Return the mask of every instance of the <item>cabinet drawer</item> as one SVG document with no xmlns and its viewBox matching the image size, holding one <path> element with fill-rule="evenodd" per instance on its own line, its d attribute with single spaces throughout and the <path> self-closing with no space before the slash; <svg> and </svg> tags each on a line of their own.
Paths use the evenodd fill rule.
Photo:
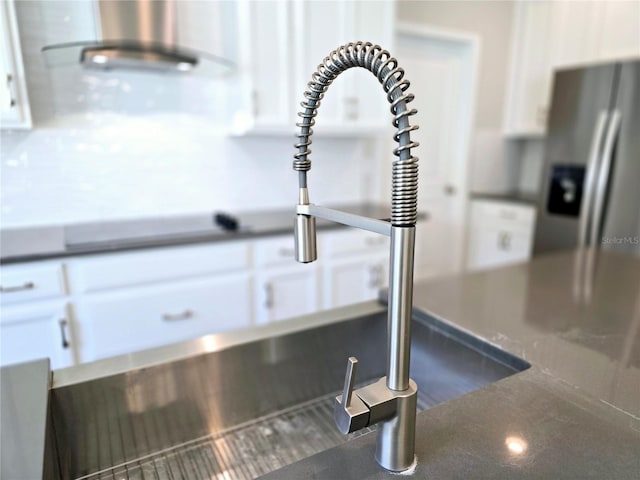
<svg viewBox="0 0 640 480">
<path fill-rule="evenodd" d="M 2 304 L 14 303 L 58 297 L 66 294 L 62 266 L 60 263 L 52 264 L 39 265 L 33 264 L 25 264 L 10 266 L 2 266 L 0 269 L 0 286 L 1 284 L 0 296 Z"/>
<path fill-rule="evenodd" d="M 255 241 L 254 246 L 254 257 L 255 265 L 259 267 L 265 266 L 284 265 L 295 265 L 295 249 L 294 242 L 295 240 L 293 235 L 282 236 L 264 239 Z"/>
<path fill-rule="evenodd" d="M 535 218 L 535 207 L 526 205 L 519 205 L 503 202 L 479 201 L 474 201 L 472 208 L 472 221 L 475 225 L 479 223 L 499 228 L 518 229 L 525 232 L 533 229 Z"/>
<path fill-rule="evenodd" d="M 249 265 L 249 245 L 245 242 L 232 242 L 221 244 L 170 248 L 147 251 L 95 256 L 71 261 L 68 265 L 69 282 L 73 293 L 84 293 L 120 287 L 147 284 L 182 278 L 201 276 L 213 273 L 246 269 Z"/>
<path fill-rule="evenodd" d="M 248 274 L 241 273 L 205 278 L 189 281 L 86 295 L 77 303 L 77 318 L 83 329 L 82 362 L 110 356 L 155 347 L 250 325 L 251 321 L 251 282 Z"/>
<path fill-rule="evenodd" d="M 334 232 L 327 234 L 323 240 L 324 249 L 327 256 L 331 258 L 346 255 L 373 253 L 383 252 L 389 250 L 389 238 L 385 236 L 370 232 L 354 230 L 348 230 L 341 232 Z"/>
<path fill-rule="evenodd" d="M 528 260 L 530 258 L 532 246 L 532 236 L 529 234 L 524 234 L 517 231 L 501 229 L 476 229 L 472 229 L 470 240 L 468 266 L 472 269 L 484 268 L 501 266 Z"/>
</svg>

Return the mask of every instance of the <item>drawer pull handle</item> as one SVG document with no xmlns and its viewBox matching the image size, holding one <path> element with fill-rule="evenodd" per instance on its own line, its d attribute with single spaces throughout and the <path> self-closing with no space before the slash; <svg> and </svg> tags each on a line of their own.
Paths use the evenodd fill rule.
<svg viewBox="0 0 640 480">
<path fill-rule="evenodd" d="M 509 233 L 505 232 L 501 232 L 499 235 L 498 242 L 498 248 L 504 251 L 509 251 L 511 247 L 511 236 Z"/>
<path fill-rule="evenodd" d="M 193 317 L 194 316 L 194 312 L 192 310 L 188 309 L 178 314 L 164 313 L 162 316 L 163 321 L 172 321 L 185 320 Z"/>
<path fill-rule="evenodd" d="M 67 320 L 65 318 L 61 318 L 58 323 L 59 323 L 60 330 L 61 334 L 62 344 L 63 349 L 65 349 L 69 348 L 70 344 L 67 339 L 66 332 L 66 328 L 68 324 Z"/>
<path fill-rule="evenodd" d="M 273 286 L 269 283 L 268 283 L 264 286 L 265 294 L 265 308 L 270 309 L 272 309 L 274 305 L 274 300 L 273 295 L 274 297 Z"/>
<path fill-rule="evenodd" d="M 32 282 L 27 282 L 22 285 L 7 287 L 0 286 L 0 292 L 5 293 L 9 293 L 28 290 L 31 290 L 35 288 L 35 284 Z"/>
</svg>

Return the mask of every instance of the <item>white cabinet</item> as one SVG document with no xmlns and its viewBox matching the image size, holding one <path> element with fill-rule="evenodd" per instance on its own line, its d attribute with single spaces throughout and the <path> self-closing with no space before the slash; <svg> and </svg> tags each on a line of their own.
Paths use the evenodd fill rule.
<svg viewBox="0 0 640 480">
<path fill-rule="evenodd" d="M 81 362 L 85 362 L 108 356 L 169 344 L 204 335 L 245 327 L 252 323 L 252 278 L 250 270 L 250 243 L 243 241 L 164 248 L 74 258 L 68 262 L 67 271 L 73 297 L 73 307 Z"/>
<path fill-rule="evenodd" d="M 325 287 L 324 292 L 324 305 L 326 309 L 334 308 L 376 299 L 380 290 L 388 285 L 388 254 L 374 258 L 367 256 L 360 256 L 353 258 L 346 258 L 332 261 L 325 265 L 324 274 Z"/>
<path fill-rule="evenodd" d="M 345 229 L 318 233 L 318 261 L 308 264 L 300 264 L 294 261 L 293 234 L 255 239 L 79 256 L 60 261 L 55 260 L 3 266 L 0 270 L 0 295 L 2 310 L 0 317 L 1 361 L 5 364 L 49 356 L 55 368 L 174 343 L 202 336 L 310 314 L 324 308 L 331 308 L 377 298 L 378 291 L 387 285 L 389 238 L 372 233 Z"/>
<path fill-rule="evenodd" d="M 72 365 L 78 348 L 73 338 L 73 322 L 69 314 L 67 293 L 62 263 L 55 261 L 48 262 L 35 262 L 13 265 L 3 265 L 0 269 L 0 340 L 1 344 L 0 361 L 2 365 L 22 362 L 46 357 L 50 357 L 52 369 Z"/>
<path fill-rule="evenodd" d="M 291 46 L 290 9 L 289 2 L 282 0 L 270 0 L 266 1 L 248 1 L 242 10 L 246 29 L 242 35 L 246 46 L 244 63 L 249 75 L 250 91 L 249 103 L 251 111 L 247 113 L 247 124 L 241 127 L 255 130 L 288 128 L 292 130 L 294 123 L 295 108 L 291 102 L 290 68 L 291 56 Z"/>
<path fill-rule="evenodd" d="M 508 93 L 506 98 L 504 132 L 511 136 L 539 136 L 545 133 L 548 110 L 550 105 L 554 69 L 563 68 L 640 56 L 640 2 L 614 2 L 520 1 L 515 5 Z"/>
<path fill-rule="evenodd" d="M 351 230 L 340 232 L 328 233 L 323 240 L 326 253 L 326 259 L 323 263 L 323 303 L 325 309 L 333 308 L 375 299 L 377 298 L 379 290 L 388 286 L 389 238 L 368 232 Z"/>
<path fill-rule="evenodd" d="M 248 242 L 238 241 L 226 243 L 141 250 L 114 254 L 104 254 L 75 258 L 68 261 L 66 266 L 71 290 L 75 293 L 85 293 L 162 282 L 226 272 L 245 270 L 249 267 L 250 257 L 250 246 Z"/>
<path fill-rule="evenodd" d="M 0 3 L 0 124 L 2 128 L 18 128 L 22 129 L 31 127 L 31 117 L 27 90 L 18 30 L 13 0 L 7 0 Z"/>
<path fill-rule="evenodd" d="M 66 301 L 56 301 L 19 304 L 7 308 L 3 307 L 0 319 L 0 365 L 6 365 L 44 358 L 50 358 L 51 368 L 57 369 L 72 365 L 74 361 L 74 351 L 75 345 Z"/>
<path fill-rule="evenodd" d="M 256 311 L 257 323 L 262 324 L 313 313 L 319 309 L 318 300 L 318 278 L 317 269 L 314 265 L 303 264 L 295 265 L 291 267 L 270 268 L 259 272 L 256 276 Z"/>
<path fill-rule="evenodd" d="M 468 268 L 473 270 L 501 266 L 528 260 L 531 256 L 533 237 L 535 225 L 535 208 L 527 205 L 521 205 L 499 202 L 474 200 L 471 206 L 467 264 Z"/>
<path fill-rule="evenodd" d="M 254 297 L 257 324 L 262 324 L 312 313 L 319 309 L 319 295 L 318 262 L 307 264 L 299 264 L 294 260 L 293 235 L 286 235 L 256 241 L 254 247 L 254 263 L 256 270 L 256 277 Z M 323 234 L 319 234 L 319 240 Z"/>
<path fill-rule="evenodd" d="M 81 330 L 82 343 L 80 347 L 82 362 L 183 341 L 209 334 L 245 327 L 251 325 L 251 277 L 245 272 L 206 277 L 134 288 L 126 288 L 85 295 L 76 301 L 75 310 Z"/>
<path fill-rule="evenodd" d="M 515 7 L 515 15 L 513 28 L 510 81 L 505 114 L 505 133 L 509 135 L 518 135 L 523 133 L 540 134 L 544 131 L 549 104 L 551 84 L 551 71 L 550 54 L 553 6 L 551 2 L 518 2 Z"/>
<path fill-rule="evenodd" d="M 244 18 L 241 23 L 246 26 L 246 33 L 239 40 L 244 46 L 244 65 L 250 77 L 251 91 L 250 107 L 243 124 L 233 128 L 236 134 L 292 133 L 294 129 L 304 92 L 319 63 L 335 48 L 350 41 L 363 40 L 377 43 L 392 51 L 395 5 L 393 1 L 377 2 L 354 2 L 347 0 L 315 2 L 292 2 L 271 0 L 258 2 L 247 2 L 242 10 Z M 369 72 L 352 69 L 334 83 L 322 102 L 316 132 L 320 135 L 346 135 L 370 132 L 371 128 L 386 126 L 388 122 L 388 107 L 380 84 Z"/>
<path fill-rule="evenodd" d="M 599 20 L 600 30 L 600 41 L 597 45 L 597 58 L 605 60 L 640 56 L 640 1 L 604 1 L 596 3 L 596 13 L 592 16 Z"/>
<path fill-rule="evenodd" d="M 4 266 L 0 269 L 0 297 L 3 307 L 10 304 L 41 300 L 65 296 L 65 285 L 62 264 L 57 262 L 44 262 L 42 263 L 32 263 Z"/>
</svg>

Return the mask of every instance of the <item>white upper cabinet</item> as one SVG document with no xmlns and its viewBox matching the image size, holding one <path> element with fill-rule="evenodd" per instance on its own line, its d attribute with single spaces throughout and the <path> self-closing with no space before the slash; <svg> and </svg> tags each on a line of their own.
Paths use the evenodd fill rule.
<svg viewBox="0 0 640 480">
<path fill-rule="evenodd" d="M 250 129 L 254 130 L 288 128 L 292 130 L 294 118 L 290 92 L 291 88 L 289 75 L 291 56 L 290 9 L 287 2 L 282 0 L 269 0 L 267 1 L 251 1 L 243 5 L 240 14 L 241 30 L 244 37 L 240 43 L 244 44 L 243 63 L 248 75 L 249 94 L 248 103 L 250 112 L 245 112 L 244 124 L 240 125 L 240 131 Z"/>
<path fill-rule="evenodd" d="M 640 1 L 604 1 L 596 3 L 597 9 L 596 18 L 600 20 L 601 26 L 600 33 L 601 37 L 597 47 L 598 58 L 611 59 L 640 56 Z"/>
<path fill-rule="evenodd" d="M 2 128 L 15 129 L 26 129 L 31 128 L 31 116 L 27 91 L 18 31 L 13 0 L 7 0 L 0 3 L 0 108 L 0 124 Z"/>
<path fill-rule="evenodd" d="M 294 132 L 304 92 L 319 63 L 335 48 L 346 43 L 361 40 L 379 44 L 388 49 L 392 49 L 395 6 L 393 1 L 375 2 L 354 2 L 347 0 L 312 2 L 273 1 L 247 2 L 241 10 L 240 23 L 248 33 L 240 38 L 245 68 L 251 85 L 248 111 L 234 129 L 237 134 L 283 133 L 288 134 Z M 372 128 L 381 127 L 389 120 L 386 98 L 378 81 L 367 71 L 352 71 L 346 73 L 333 83 L 322 102 L 317 119 L 316 135 L 348 135 L 370 132 Z"/>
<path fill-rule="evenodd" d="M 553 74 L 555 69 L 616 60 L 640 56 L 640 2 L 611 1 L 578 2 L 556 1 L 519 1 L 515 6 L 512 42 L 509 88 L 506 99 L 504 133 L 510 136 L 539 136 L 545 134 L 553 80 Z"/>
<path fill-rule="evenodd" d="M 509 135 L 534 134 L 543 134 L 550 94 L 550 85 L 549 76 L 551 71 L 550 56 L 552 21 L 552 4 L 548 2 L 521 2 L 516 5 L 512 39 L 511 76 L 507 100 L 505 133 Z"/>
</svg>

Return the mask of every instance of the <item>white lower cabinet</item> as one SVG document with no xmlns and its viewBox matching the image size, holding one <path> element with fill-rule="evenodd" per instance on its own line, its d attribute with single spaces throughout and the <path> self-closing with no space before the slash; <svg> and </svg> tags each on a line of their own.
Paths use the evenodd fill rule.
<svg viewBox="0 0 640 480">
<path fill-rule="evenodd" d="M 337 232 L 327 233 L 323 241 L 326 258 L 323 264 L 323 308 L 334 308 L 369 300 L 376 299 L 380 289 L 388 286 L 389 242 L 388 238 L 378 234 L 356 230 L 348 230 Z"/>
<path fill-rule="evenodd" d="M 324 265 L 324 291 L 323 306 L 327 309 L 339 307 L 370 300 L 376 299 L 380 289 L 388 285 L 388 257 L 383 255 L 377 258 L 359 256 L 331 261 Z"/>
<path fill-rule="evenodd" d="M 289 234 L 258 239 L 139 250 L 74 257 L 64 261 L 54 260 L 3 266 L 0 272 L 0 334 L 2 345 L 0 360 L 5 364 L 50 357 L 53 369 L 121 354 L 125 354 L 257 324 L 264 324 L 313 313 L 323 308 L 332 308 L 375 299 L 380 288 L 387 286 L 389 238 L 371 233 L 347 229 L 318 233 L 318 261 L 308 264 L 299 264 L 294 260 L 293 236 Z"/>
<path fill-rule="evenodd" d="M 535 221 L 535 208 L 528 205 L 519 205 L 500 202 L 476 200 L 472 201 L 470 213 L 470 223 L 467 262 L 467 267 L 472 270 L 501 266 L 528 260 L 531 255 Z"/>
<path fill-rule="evenodd" d="M 49 357 L 52 368 L 62 368 L 74 364 L 74 353 L 75 345 L 67 302 L 62 300 L 47 302 L 37 302 L 7 307 L 3 307 L 0 319 L 0 365 L 6 365 L 18 363 Z"/>
<path fill-rule="evenodd" d="M 251 278 L 249 274 L 241 272 L 136 288 L 130 288 L 86 295 L 77 301 L 75 312 L 82 328 L 81 361 L 89 361 L 110 356 L 169 344 L 194 338 L 211 333 L 217 333 L 250 325 L 252 316 L 251 299 Z"/>
<path fill-rule="evenodd" d="M 257 323 L 263 324 L 312 313 L 319 309 L 318 276 L 318 268 L 312 264 L 293 264 L 293 266 L 264 269 L 256 275 L 256 286 L 255 299 Z"/>
</svg>

